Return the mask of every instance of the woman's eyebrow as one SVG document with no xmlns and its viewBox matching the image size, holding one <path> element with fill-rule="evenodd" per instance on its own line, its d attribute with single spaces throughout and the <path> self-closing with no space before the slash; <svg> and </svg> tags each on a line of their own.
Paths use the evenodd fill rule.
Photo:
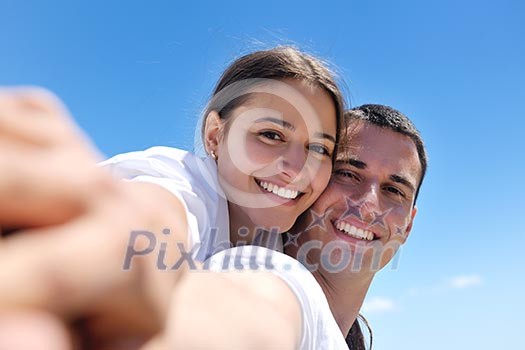
<svg viewBox="0 0 525 350">
<path fill-rule="evenodd" d="M 295 131 L 295 126 L 289 122 L 282 119 L 277 118 L 273 117 L 263 117 L 258 119 L 257 120 L 256 118 L 255 123 L 266 122 L 271 122 L 276 124 L 284 128 L 288 129 L 292 131 Z M 334 136 L 329 134 L 320 132 L 317 132 L 313 135 L 316 137 L 326 139 L 334 143 L 336 142 L 336 140 Z"/>
<path fill-rule="evenodd" d="M 282 127 L 293 131 L 295 130 L 295 126 L 293 125 L 289 122 L 282 119 L 271 117 L 265 117 L 255 120 L 255 123 L 266 122 L 271 122 L 277 124 Z"/>
<path fill-rule="evenodd" d="M 313 135 L 316 137 L 326 139 L 334 143 L 335 145 L 336 141 L 335 137 L 329 134 L 320 132 L 317 132 Z"/>
</svg>

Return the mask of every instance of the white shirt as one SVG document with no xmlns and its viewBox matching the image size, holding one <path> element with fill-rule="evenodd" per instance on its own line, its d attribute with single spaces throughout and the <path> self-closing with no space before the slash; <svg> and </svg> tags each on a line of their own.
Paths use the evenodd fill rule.
<svg viewBox="0 0 525 350">
<path fill-rule="evenodd" d="M 300 350 L 336 350 L 341 349 L 348 350 L 348 346 L 338 325 L 334 318 L 323 290 L 310 272 L 298 261 L 282 253 L 270 250 L 266 248 L 254 246 L 242 246 L 222 251 L 205 262 L 204 267 L 214 271 L 237 270 L 264 270 L 273 273 L 285 282 L 295 295 L 301 307 L 302 313 L 302 333 L 300 345 Z"/>
<path fill-rule="evenodd" d="M 153 183 L 161 186 L 176 196 L 184 206 L 188 224 L 188 236 L 192 250 L 192 257 L 198 261 L 203 261 L 216 252 L 230 247 L 229 223 L 228 206 L 223 192 L 218 183 L 216 162 L 209 157 L 200 158 L 190 152 L 168 147 L 153 147 L 144 151 L 133 152 L 117 155 L 101 163 L 103 167 L 109 170 L 116 178 L 134 181 Z"/>
<path fill-rule="evenodd" d="M 332 349 L 349 349 L 332 315 L 324 293 L 312 274 L 296 260 L 283 254 L 262 247 L 248 246 L 230 249 L 228 205 L 225 196 L 218 183 L 216 162 L 210 158 L 200 158 L 190 152 L 168 147 L 154 147 L 147 150 L 116 155 L 100 164 L 107 169 L 117 178 L 132 181 L 139 181 L 157 184 L 169 191 L 177 197 L 185 208 L 188 224 L 188 236 L 193 247 L 192 257 L 199 261 L 204 261 L 213 254 L 219 252 L 204 264 L 212 270 L 237 269 L 239 264 L 252 268 L 258 268 L 270 271 L 283 280 L 296 295 L 302 310 L 302 332 L 301 349 L 307 350 Z M 266 237 L 257 243 L 262 244 L 272 241 L 271 237 Z M 277 242 L 282 243 L 280 235 Z"/>
</svg>

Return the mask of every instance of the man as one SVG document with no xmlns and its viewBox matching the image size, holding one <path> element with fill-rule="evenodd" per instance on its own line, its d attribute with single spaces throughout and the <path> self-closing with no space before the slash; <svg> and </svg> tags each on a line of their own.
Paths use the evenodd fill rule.
<svg viewBox="0 0 525 350">
<path fill-rule="evenodd" d="M 24 105 L 25 116 L 26 122 L 47 116 L 48 125 L 61 125 L 53 133 L 35 134 L 27 127 L 8 119 L 0 136 L 5 143 L 15 140 L 15 152 L 7 148 L 5 153 L 13 163 L 0 162 L 4 169 L 16 169 L 20 175 L 28 174 L 25 164 L 33 160 L 33 166 L 42 162 L 40 182 L 35 188 L 34 176 L 21 176 L 0 179 L 0 185 L 14 183 L 21 189 L 40 189 L 24 195 L 33 198 L 31 208 L 22 207 L 23 200 L 16 196 L 3 196 L 0 202 L 0 224 L 34 226 L 67 225 L 61 229 L 41 229 L 38 236 L 16 235 L 0 246 L 0 278 L 4 282 L 0 287 L 0 310 L 16 309 L 19 314 L 20 307 L 45 308 L 55 320 L 92 319 L 92 315 L 116 304 L 119 313 L 110 313 L 111 322 L 88 328 L 88 334 L 99 342 L 94 348 L 115 347 L 116 342 L 129 341 L 132 334 L 141 342 L 148 339 L 151 348 L 196 347 L 273 347 L 292 348 L 304 343 L 305 333 L 313 338 L 326 337 L 345 334 L 353 317 L 339 317 L 350 308 L 356 313 L 371 279 L 370 272 L 358 273 L 354 299 L 331 297 L 332 289 L 323 286 L 339 326 L 334 322 L 321 289 L 309 273 L 295 271 L 285 257 L 276 253 L 276 268 L 260 273 L 207 274 L 182 272 L 177 274 L 179 281 L 174 289 L 164 274 L 146 269 L 128 274 L 117 271 L 114 264 L 121 250 L 121 237 L 114 238 L 115 226 L 110 226 L 103 235 L 95 230 L 74 236 L 65 232 L 107 218 L 101 214 L 114 208 L 122 210 L 133 201 L 118 196 L 119 191 L 99 173 L 96 181 L 82 179 L 74 181 L 63 174 L 67 168 L 44 167 L 45 160 L 55 160 L 56 150 L 62 149 L 76 165 L 98 172 L 87 165 L 94 159 L 89 150 L 75 137 L 64 137 L 68 124 L 57 118 L 42 96 L 36 99 L 27 96 L 16 102 Z M 376 220 L 394 214 L 391 221 L 373 223 L 390 227 L 379 229 L 370 226 L 375 245 L 383 246 L 391 242 L 402 242 L 410 230 L 415 209 L 406 216 L 406 210 L 415 200 L 415 193 L 405 189 L 408 200 L 397 206 L 383 198 L 375 209 L 373 199 L 366 199 L 363 205 Z M 423 163 L 414 163 L 415 145 L 400 135 L 404 147 L 397 156 L 412 160 L 394 169 L 395 162 L 378 167 L 368 154 L 361 161 L 383 171 L 380 179 L 391 178 L 407 187 L 419 186 L 424 173 Z M 325 197 L 315 209 L 319 213 L 325 208 L 322 222 L 338 225 L 339 221 L 349 221 L 331 201 L 329 188 Z M 381 189 L 394 193 L 394 185 L 379 187 L 378 176 L 360 171 L 361 179 L 366 179 L 372 195 Z M 322 249 L 297 249 L 296 256 L 305 263 L 322 262 L 323 253 L 311 261 Z M 305 247 L 307 235 L 315 235 L 314 226 L 307 223 L 298 248 Z M 312 322 L 306 326 L 325 324 L 321 332 L 305 332 L 305 322 Z M 362 262 L 373 261 L 377 254 L 364 249 Z M 347 252 L 361 252 L 360 243 L 349 241 Z M 330 235 L 311 237 L 330 248 Z M 39 147 L 43 142 L 48 146 L 36 156 L 30 156 L 31 147 Z M 3 111 L 15 108 L 11 98 L 3 99 Z M 317 279 L 331 272 L 328 267 L 315 273 Z M 380 266 L 392 257 L 381 252 Z M 49 205 L 60 209 L 49 215 Z M 93 254 L 86 265 L 86 256 L 78 252 Z M 328 345 L 321 339 L 310 344 Z M 370 138 L 364 137 L 362 142 L 366 145 Z M 3 187 L 3 193 L 9 194 L 9 188 Z M 287 251 L 296 254 L 290 244 Z M 93 196 L 98 192 L 105 196 Z"/>
<path fill-rule="evenodd" d="M 308 212 L 299 219 L 286 249 L 286 253 L 296 258 L 310 268 L 324 291 L 342 334 L 347 334 L 354 323 L 375 273 L 386 265 L 410 234 L 417 210 L 415 204 L 427 167 L 427 156 L 421 136 L 411 121 L 398 111 L 386 106 L 376 105 L 365 105 L 346 112 L 347 134 L 342 140 L 329 186 Z"/>
</svg>

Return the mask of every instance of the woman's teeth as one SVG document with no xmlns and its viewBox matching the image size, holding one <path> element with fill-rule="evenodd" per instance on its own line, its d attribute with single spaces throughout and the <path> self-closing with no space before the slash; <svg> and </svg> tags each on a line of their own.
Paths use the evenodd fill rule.
<svg viewBox="0 0 525 350">
<path fill-rule="evenodd" d="M 272 193 L 280 197 L 287 199 L 294 199 L 299 195 L 299 191 L 292 190 L 283 188 L 271 183 L 263 181 L 259 182 L 260 186 L 267 191 Z"/>
<path fill-rule="evenodd" d="M 364 240 L 371 241 L 374 239 L 374 235 L 372 232 L 358 228 L 347 223 L 345 223 L 341 221 L 340 221 L 336 223 L 336 228 L 341 231 L 345 232 L 348 235 L 355 238 Z"/>
</svg>

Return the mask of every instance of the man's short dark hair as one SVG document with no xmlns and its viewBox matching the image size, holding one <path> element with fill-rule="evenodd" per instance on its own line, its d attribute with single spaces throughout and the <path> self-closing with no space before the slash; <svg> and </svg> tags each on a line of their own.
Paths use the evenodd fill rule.
<svg viewBox="0 0 525 350">
<path fill-rule="evenodd" d="M 416 146 L 421 167 L 421 174 L 419 183 L 415 195 L 415 200 L 417 200 L 420 188 L 427 170 L 427 157 L 425 147 L 421 135 L 410 119 L 396 109 L 384 105 L 370 104 L 367 104 L 345 111 L 345 120 L 348 125 L 355 120 L 359 120 L 384 128 L 389 129 L 407 136 L 412 139 Z"/>
</svg>

